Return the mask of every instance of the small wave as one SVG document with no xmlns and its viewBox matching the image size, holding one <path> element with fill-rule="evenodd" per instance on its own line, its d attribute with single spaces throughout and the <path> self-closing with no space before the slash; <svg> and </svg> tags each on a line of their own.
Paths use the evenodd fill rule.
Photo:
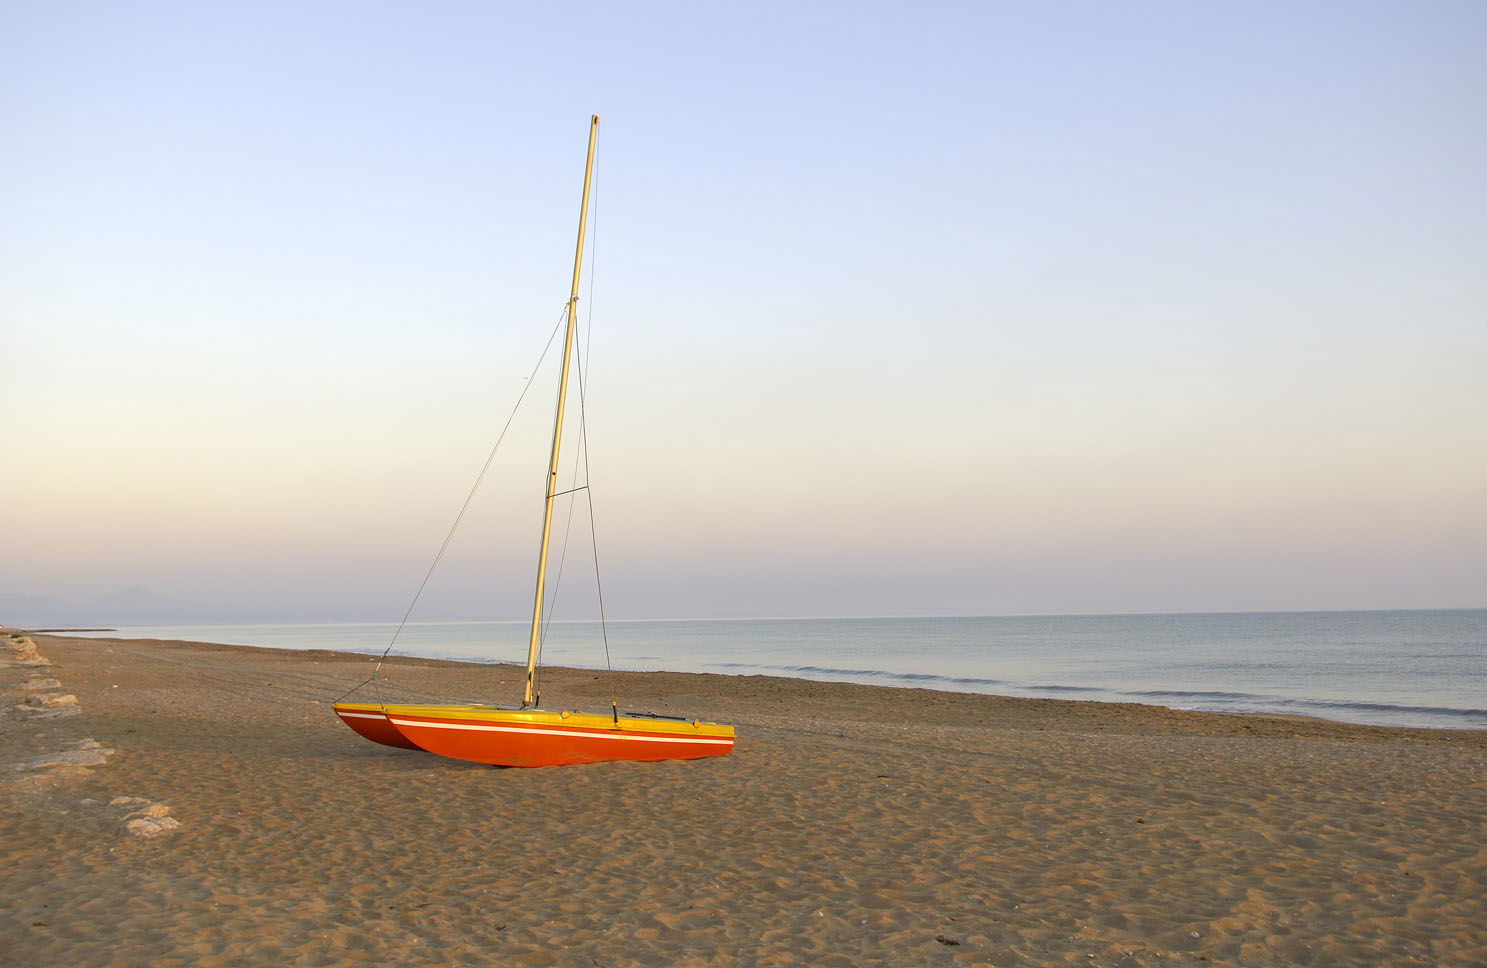
<svg viewBox="0 0 1487 968">
<path fill-rule="evenodd" d="M 1468 659 L 1475 660 L 1481 658 L 1481 654 L 1474 652 L 1445 652 L 1439 653 L 1419 652 L 1411 655 L 1411 660 L 1421 660 L 1430 659 L 1434 660 L 1445 659 Z"/>
<path fill-rule="evenodd" d="M 811 665 L 794 665 L 734 662 L 711 663 L 713 668 L 758 670 L 770 674 L 906 686 L 944 686 L 972 692 L 996 691 L 1011 695 L 1036 696 L 1067 696 L 1115 702 L 1146 701 L 1181 709 L 1261 713 L 1287 713 L 1356 722 L 1481 728 L 1487 725 L 1487 710 L 1482 709 L 1282 696 L 1232 691 L 1165 689 L 1123 690 L 1090 686 L 1028 683 L 986 678 Z"/>
<path fill-rule="evenodd" d="M 922 683 L 934 682 L 973 685 L 1008 685 L 998 680 L 969 677 L 950 677 L 938 674 L 895 672 L 884 670 L 858 669 L 847 669 L 813 666 L 782 666 L 777 668 L 781 671 L 798 674 L 860 677 L 867 679 Z"/>
<path fill-rule="evenodd" d="M 853 679 L 880 680 L 919 683 L 943 683 L 972 686 L 1012 686 L 1012 683 L 1002 680 L 973 677 L 959 677 L 925 673 L 894 672 L 886 670 L 807 666 L 800 666 L 729 662 L 711 664 L 715 668 L 752 669 L 795 675 L 845 677 Z"/>
<path fill-rule="evenodd" d="M 1170 698 L 1197 700 L 1179 705 L 1173 702 L 1173 708 L 1215 711 L 1264 712 L 1315 716 L 1320 718 L 1370 724 L 1476 728 L 1487 726 L 1487 710 L 1471 708 L 1415 705 L 1364 701 L 1319 699 L 1315 698 L 1193 692 L 1189 693 L 1172 692 L 1167 694 Z"/>
<path fill-rule="evenodd" d="M 1124 691 L 1122 695 L 1151 698 L 1194 699 L 1216 699 L 1258 702 L 1282 702 L 1286 700 L 1280 697 L 1243 693 L 1216 691 L 1158 690 Z"/>
<path fill-rule="evenodd" d="M 1363 712 L 1380 712 L 1413 715 L 1439 716 L 1487 721 L 1487 709 L 1429 706 L 1420 706 L 1360 701 L 1304 699 L 1294 701 L 1298 704 L 1326 710 L 1351 710 Z"/>
<path fill-rule="evenodd" d="M 1093 687 L 1058 685 L 1043 685 L 1035 684 L 1018 687 L 1029 690 L 1052 693 L 1102 693 L 1109 694 L 1110 690 Z"/>
</svg>

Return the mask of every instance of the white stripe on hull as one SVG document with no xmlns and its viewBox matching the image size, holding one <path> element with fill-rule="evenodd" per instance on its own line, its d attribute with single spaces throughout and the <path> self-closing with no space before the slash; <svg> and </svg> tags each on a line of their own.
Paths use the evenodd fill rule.
<svg viewBox="0 0 1487 968">
<path fill-rule="evenodd" d="M 479 731 L 494 731 L 601 739 L 654 742 L 686 743 L 716 745 L 732 745 L 734 740 L 724 738 L 707 738 L 656 736 L 592 732 L 569 729 L 537 728 L 495 725 L 435 722 L 399 719 L 389 716 L 389 721 L 398 726 L 406 726 Z"/>
</svg>

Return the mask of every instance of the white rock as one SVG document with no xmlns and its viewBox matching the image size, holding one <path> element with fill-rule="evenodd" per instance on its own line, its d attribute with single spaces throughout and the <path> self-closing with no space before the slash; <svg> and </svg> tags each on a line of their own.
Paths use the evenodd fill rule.
<svg viewBox="0 0 1487 968">
<path fill-rule="evenodd" d="M 128 811 L 125 819 L 155 819 L 165 817 L 169 812 L 169 806 L 140 797 L 133 797 L 119 796 L 110 801 L 110 806 Z"/>
<path fill-rule="evenodd" d="M 33 659 L 39 657 L 34 642 L 27 638 L 21 638 L 19 639 L 12 639 L 9 644 L 9 649 L 17 658 L 26 659 Z"/>
<path fill-rule="evenodd" d="M 71 694 L 41 693 L 26 697 L 24 703 L 36 707 L 44 707 L 48 708 L 64 706 L 74 706 L 78 703 L 76 696 Z"/>
<path fill-rule="evenodd" d="M 131 819 L 126 822 L 125 827 L 129 833 L 144 838 L 153 838 L 170 832 L 181 826 L 178 820 L 168 817 L 159 817 L 146 819 Z"/>
<path fill-rule="evenodd" d="M 26 714 L 35 719 L 59 718 L 80 715 L 82 711 L 80 706 L 74 705 L 49 708 L 24 704 L 20 704 L 13 707 L 18 711 Z"/>
<path fill-rule="evenodd" d="M 60 751 L 44 755 L 10 766 L 9 769 L 14 771 L 31 770 L 72 766 L 90 766 L 103 765 L 114 750 L 100 747 L 95 749 Z"/>
<path fill-rule="evenodd" d="M 0 659 L 0 668 L 18 668 L 45 667 L 53 665 L 49 660 L 38 657 L 37 658 L 19 659 Z"/>
</svg>

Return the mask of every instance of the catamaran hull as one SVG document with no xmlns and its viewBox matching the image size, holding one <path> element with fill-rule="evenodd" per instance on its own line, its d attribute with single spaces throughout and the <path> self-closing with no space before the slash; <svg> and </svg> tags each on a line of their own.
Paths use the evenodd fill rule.
<svg viewBox="0 0 1487 968">
<path fill-rule="evenodd" d="M 521 767 L 561 766 L 614 761 L 655 761 L 702 758 L 730 753 L 734 742 L 731 735 L 704 735 L 609 728 L 594 728 L 526 723 L 510 723 L 392 714 L 387 719 L 412 745 L 440 756 L 491 765 Z"/>
<path fill-rule="evenodd" d="M 387 715 L 379 710 L 366 708 L 346 709 L 335 707 L 335 712 L 346 725 L 363 737 L 373 742 L 392 747 L 416 750 L 422 749 L 400 732 L 396 726 L 389 722 Z"/>
<path fill-rule="evenodd" d="M 612 761 L 654 761 L 701 758 L 731 753 L 735 734 L 731 726 L 650 716 L 612 716 L 480 705 L 388 705 L 339 702 L 332 707 L 346 725 L 365 738 L 382 745 L 429 752 L 445 757 L 492 765 L 529 767 L 571 765 Z"/>
</svg>

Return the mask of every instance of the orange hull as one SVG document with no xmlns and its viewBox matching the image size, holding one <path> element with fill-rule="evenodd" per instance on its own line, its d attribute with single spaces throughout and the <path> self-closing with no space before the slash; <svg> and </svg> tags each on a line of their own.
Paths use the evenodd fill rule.
<svg viewBox="0 0 1487 968">
<path fill-rule="evenodd" d="M 445 757 L 492 765 L 529 767 L 568 765 L 622 760 L 653 761 L 700 758 L 730 753 L 735 742 L 732 726 L 650 716 L 610 716 L 481 705 L 448 706 L 335 703 L 334 710 L 348 727 L 372 742 L 399 748 L 426 751 Z"/>
<path fill-rule="evenodd" d="M 699 758 L 730 753 L 734 743 L 732 732 L 699 735 L 691 724 L 683 723 L 665 730 L 517 721 L 492 721 L 489 717 L 425 716 L 391 710 L 387 720 L 414 746 L 445 757 L 492 765 L 526 767 L 571 765 L 612 761 L 655 761 Z"/>
<path fill-rule="evenodd" d="M 379 744 L 395 747 L 415 750 L 421 749 L 389 722 L 386 714 L 377 709 L 359 705 L 355 708 L 347 709 L 336 706 L 334 710 L 346 725 L 365 738 Z"/>
</svg>

